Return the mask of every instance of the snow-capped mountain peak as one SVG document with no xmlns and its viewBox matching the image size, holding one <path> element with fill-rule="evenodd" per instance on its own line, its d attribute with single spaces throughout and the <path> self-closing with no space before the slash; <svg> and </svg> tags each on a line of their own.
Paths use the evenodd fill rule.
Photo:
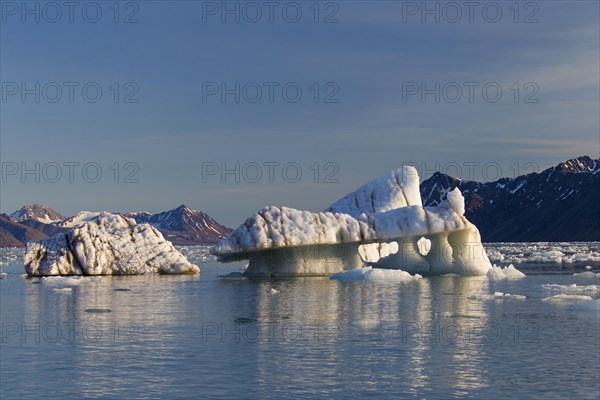
<svg viewBox="0 0 600 400">
<path fill-rule="evenodd" d="M 199 242 L 209 244 L 215 243 L 226 237 L 231 230 L 220 224 L 208 215 L 201 211 L 193 209 L 183 204 L 177 208 L 142 218 L 134 217 L 138 222 L 142 221 L 152 225 L 161 231 L 166 238 L 176 244 L 190 244 Z"/>
<path fill-rule="evenodd" d="M 430 178 L 422 182 L 420 188 L 424 206 L 434 206 L 440 203 L 449 191 L 458 186 L 465 198 L 466 217 L 478 226 L 484 241 L 581 241 L 600 240 L 600 227 L 597 222 L 597 217 L 600 213 L 600 205 L 598 201 L 600 186 L 600 159 L 592 159 L 586 155 L 565 161 L 538 173 L 532 173 L 511 178 L 504 178 L 491 182 L 462 181 L 441 173 L 436 173 Z"/>
<path fill-rule="evenodd" d="M 57 222 L 65 219 L 65 217 L 44 204 L 29 204 L 22 207 L 8 216 L 14 221 L 17 222 L 28 220 L 35 220 L 44 223 L 49 224 Z"/>
<path fill-rule="evenodd" d="M 554 169 L 564 172 L 578 173 L 585 172 L 594 172 L 600 169 L 600 164 L 599 160 L 592 159 L 588 156 L 579 156 L 581 157 L 574 158 L 558 164 Z"/>
</svg>

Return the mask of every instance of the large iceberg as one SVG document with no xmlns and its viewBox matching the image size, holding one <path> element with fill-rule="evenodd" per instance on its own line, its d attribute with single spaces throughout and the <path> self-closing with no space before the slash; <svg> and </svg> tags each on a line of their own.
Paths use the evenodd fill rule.
<svg viewBox="0 0 600 400">
<path fill-rule="evenodd" d="M 380 268 L 397 269 L 420 274 L 440 274 L 485 275 L 491 266 L 481 242 L 478 229 L 464 217 L 464 199 L 458 188 L 448 193 L 446 200 L 436 207 L 423 207 L 420 196 L 418 175 L 415 167 L 407 166 L 375 179 L 342 198 L 322 212 L 317 213 L 282 207 L 268 206 L 257 212 L 211 250 L 221 262 L 249 260 L 249 265 L 244 274 L 250 276 L 311 276 L 330 275 L 341 271 L 370 266 Z"/>
<path fill-rule="evenodd" d="M 150 273 L 181 274 L 193 274 L 199 272 L 199 268 L 192 264 L 167 241 L 157 229 L 148 224 L 136 224 L 135 220 L 104 212 L 96 218 L 66 233 L 59 233 L 46 240 L 28 243 L 24 261 L 25 269 L 28 275 L 35 276 L 64 275 L 129 275 Z"/>
</svg>

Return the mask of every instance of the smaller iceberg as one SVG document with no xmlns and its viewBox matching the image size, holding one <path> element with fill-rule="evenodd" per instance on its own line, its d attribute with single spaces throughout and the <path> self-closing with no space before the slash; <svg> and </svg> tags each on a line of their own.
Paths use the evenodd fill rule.
<svg viewBox="0 0 600 400">
<path fill-rule="evenodd" d="M 199 267 L 189 262 L 169 241 L 165 240 L 160 232 L 149 224 L 138 224 L 132 219 L 109 213 L 103 212 L 97 218 L 71 230 L 67 233 L 59 233 L 46 240 L 29 242 L 24 259 L 25 272 L 31 276 L 82 275 L 86 276 L 101 275 L 133 275 L 151 273 L 178 274 L 195 274 L 200 272 Z"/>
</svg>

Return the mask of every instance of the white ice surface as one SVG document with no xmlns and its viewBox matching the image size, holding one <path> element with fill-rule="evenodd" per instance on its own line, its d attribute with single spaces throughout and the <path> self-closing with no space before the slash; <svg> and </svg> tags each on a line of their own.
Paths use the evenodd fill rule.
<svg viewBox="0 0 600 400">
<path fill-rule="evenodd" d="M 460 215 L 464 215 L 465 210 L 464 199 L 459 189 L 455 188 L 447 194 L 447 200 L 450 206 Z"/>
<path fill-rule="evenodd" d="M 493 295 L 495 299 L 499 300 L 500 299 L 504 299 L 521 300 L 525 300 L 526 296 L 524 295 L 512 294 L 500 292 L 495 292 Z"/>
<path fill-rule="evenodd" d="M 535 243 L 494 243 L 486 244 L 487 253 L 492 262 L 501 262 L 504 264 L 518 264 L 522 263 L 533 264 L 558 264 L 562 263 L 566 264 L 583 263 L 600 263 L 600 244 L 591 242 L 566 242 L 562 243 L 542 242 Z"/>
<path fill-rule="evenodd" d="M 578 295 L 566 294 L 562 293 L 564 294 L 560 294 L 553 296 L 547 297 L 542 299 L 542 301 L 549 302 L 559 303 L 566 302 L 591 301 L 593 300 L 592 297 L 584 295 Z"/>
<path fill-rule="evenodd" d="M 394 170 L 369 182 L 353 191 L 337 201 L 325 210 L 326 212 L 341 213 L 347 214 L 357 217 L 364 213 L 367 214 L 373 214 L 413 205 L 422 206 L 419 188 L 419 179 L 417 171 L 413 166 L 406 166 L 405 167 Z"/>
<path fill-rule="evenodd" d="M 79 276 L 46 276 L 41 278 L 39 282 L 44 285 L 55 288 L 70 288 L 84 284 L 89 283 L 94 281 L 94 278 Z"/>
<path fill-rule="evenodd" d="M 398 243 L 394 241 L 387 243 L 385 242 L 360 245 L 358 249 L 360 255 L 363 260 L 367 262 L 377 262 L 380 258 L 385 257 L 392 254 L 396 254 L 399 250 Z"/>
<path fill-rule="evenodd" d="M 85 211 L 81 211 L 73 216 L 57 224 L 59 226 L 67 228 L 72 228 L 80 226 L 98 217 L 102 212 Z"/>
<path fill-rule="evenodd" d="M 64 288 L 55 288 L 54 287 L 53 292 L 64 294 L 72 294 L 73 291 L 71 287 L 68 287 Z"/>
<path fill-rule="evenodd" d="M 512 264 L 504 268 L 499 267 L 494 264 L 491 269 L 489 269 L 487 273 L 487 277 L 491 280 L 511 280 L 524 278 L 526 275 L 520 271 L 517 270 Z"/>
<path fill-rule="evenodd" d="M 348 282 L 357 281 L 393 282 L 408 282 L 422 279 L 422 276 L 418 274 L 412 275 L 407 272 L 400 270 L 388 270 L 369 267 L 339 272 L 331 276 L 330 279 L 335 280 Z"/>
<path fill-rule="evenodd" d="M 57 275 L 127 275 L 151 273 L 155 272 L 172 274 L 191 273 L 199 273 L 199 268 L 192 264 L 167 241 L 157 229 L 147 224 L 138 224 L 133 220 L 121 216 L 103 212 L 95 219 L 75 228 L 66 234 L 60 233 L 46 240 L 28 243 L 27 251 L 24 257 L 25 270 L 30 275 L 40 276 Z"/>
<path fill-rule="evenodd" d="M 563 293 L 572 294 L 577 294 L 584 293 L 593 294 L 600 291 L 600 285 L 584 285 L 570 284 L 566 285 L 554 284 L 543 284 L 542 287 L 547 290 L 555 291 Z"/>
<path fill-rule="evenodd" d="M 525 295 L 511 294 L 500 292 L 495 292 L 492 294 L 482 294 L 469 296 L 470 299 L 494 300 L 501 300 L 505 299 L 518 300 L 524 300 L 527 298 Z"/>
<path fill-rule="evenodd" d="M 276 275 L 284 272 L 286 276 L 301 275 L 327 275 L 344 269 L 357 268 L 370 262 L 377 267 L 399 269 L 419 273 L 454 273 L 470 275 L 485 274 L 491 266 L 483 248 L 478 229 L 464 217 L 464 198 L 458 189 L 451 190 L 447 199 L 435 207 L 422 207 L 419 191 L 419 177 L 414 167 L 405 167 L 373 180 L 336 202 L 324 212 L 310 212 L 285 207 L 269 206 L 262 209 L 248 219 L 211 250 L 222 261 L 250 258 L 249 274 Z M 333 250 L 336 266 L 331 262 L 325 263 L 295 249 L 309 246 L 336 246 Z M 276 259 L 285 263 L 278 269 L 267 261 Z M 395 255 L 397 251 L 395 246 L 402 247 L 402 254 Z M 428 254 L 429 249 L 435 249 L 434 254 Z M 285 249 L 286 254 L 278 250 Z M 359 246 L 355 251 L 352 246 Z"/>
<path fill-rule="evenodd" d="M 246 222 L 232 232 L 228 237 L 213 248 L 214 254 L 223 254 L 283 247 L 316 245 L 317 244 L 363 243 L 390 240 L 400 237 L 431 235 L 475 228 L 464 218 L 444 203 L 437 207 L 428 207 L 410 206 L 370 215 L 365 215 L 355 218 L 347 214 L 335 214 L 328 212 L 315 213 L 284 207 L 269 206 L 264 208 L 246 220 Z"/>
</svg>

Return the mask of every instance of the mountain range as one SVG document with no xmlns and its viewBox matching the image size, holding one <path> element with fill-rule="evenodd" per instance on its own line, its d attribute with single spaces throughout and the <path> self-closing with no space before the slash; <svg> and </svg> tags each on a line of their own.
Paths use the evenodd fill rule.
<svg viewBox="0 0 600 400">
<path fill-rule="evenodd" d="M 220 224 L 206 213 L 181 205 L 175 209 L 151 215 L 145 212 L 128 214 L 139 223 L 149 223 L 158 229 L 163 235 L 168 240 L 175 244 L 182 245 L 209 244 L 216 244 L 222 239 L 227 237 L 231 229 Z"/>
<path fill-rule="evenodd" d="M 484 242 L 584 241 L 600 241 L 600 160 L 582 156 L 562 163 L 538 173 L 532 173 L 512 178 L 503 178 L 496 181 L 483 183 L 472 181 L 465 181 L 437 172 L 421 184 L 420 190 L 424 206 L 437 205 L 451 189 L 458 187 L 465 198 L 465 216 L 478 227 Z"/>
<path fill-rule="evenodd" d="M 583 241 L 600 241 L 600 159 L 592 159 L 585 155 L 562 163 L 538 173 L 532 173 L 512 178 L 504 178 L 491 182 L 465 181 L 437 172 L 419 185 L 424 206 L 434 206 L 444 199 L 449 191 L 458 186 L 465 198 L 465 216 L 478 227 L 484 242 Z M 25 206 L 10 215 L 0 214 L 0 247 L 22 247 L 30 240 L 44 239 L 58 232 L 66 231 L 96 217 L 99 212 L 81 211 L 68 219 L 45 205 L 34 204 Z M 215 244 L 228 235 L 231 229 L 220 224 L 210 216 L 200 211 L 182 205 L 174 209 L 154 214 L 145 212 L 123 213 L 118 214 L 135 219 L 137 223 L 148 223 L 156 227 L 166 239 L 178 245 Z"/>
<path fill-rule="evenodd" d="M 27 241 L 45 239 L 59 232 L 64 232 L 93 219 L 101 213 L 97 212 L 82 211 L 67 219 L 46 205 L 38 204 L 24 206 L 10 215 L 0 214 L 0 247 L 21 247 L 26 245 Z M 131 213 L 116 213 L 123 216 L 135 219 L 137 223 L 148 223 L 156 227 L 166 239 L 177 245 L 213 245 L 228 235 L 231 229 L 219 223 L 208 215 L 200 211 L 182 205 L 172 210 L 154 214 L 145 212 Z"/>
</svg>

